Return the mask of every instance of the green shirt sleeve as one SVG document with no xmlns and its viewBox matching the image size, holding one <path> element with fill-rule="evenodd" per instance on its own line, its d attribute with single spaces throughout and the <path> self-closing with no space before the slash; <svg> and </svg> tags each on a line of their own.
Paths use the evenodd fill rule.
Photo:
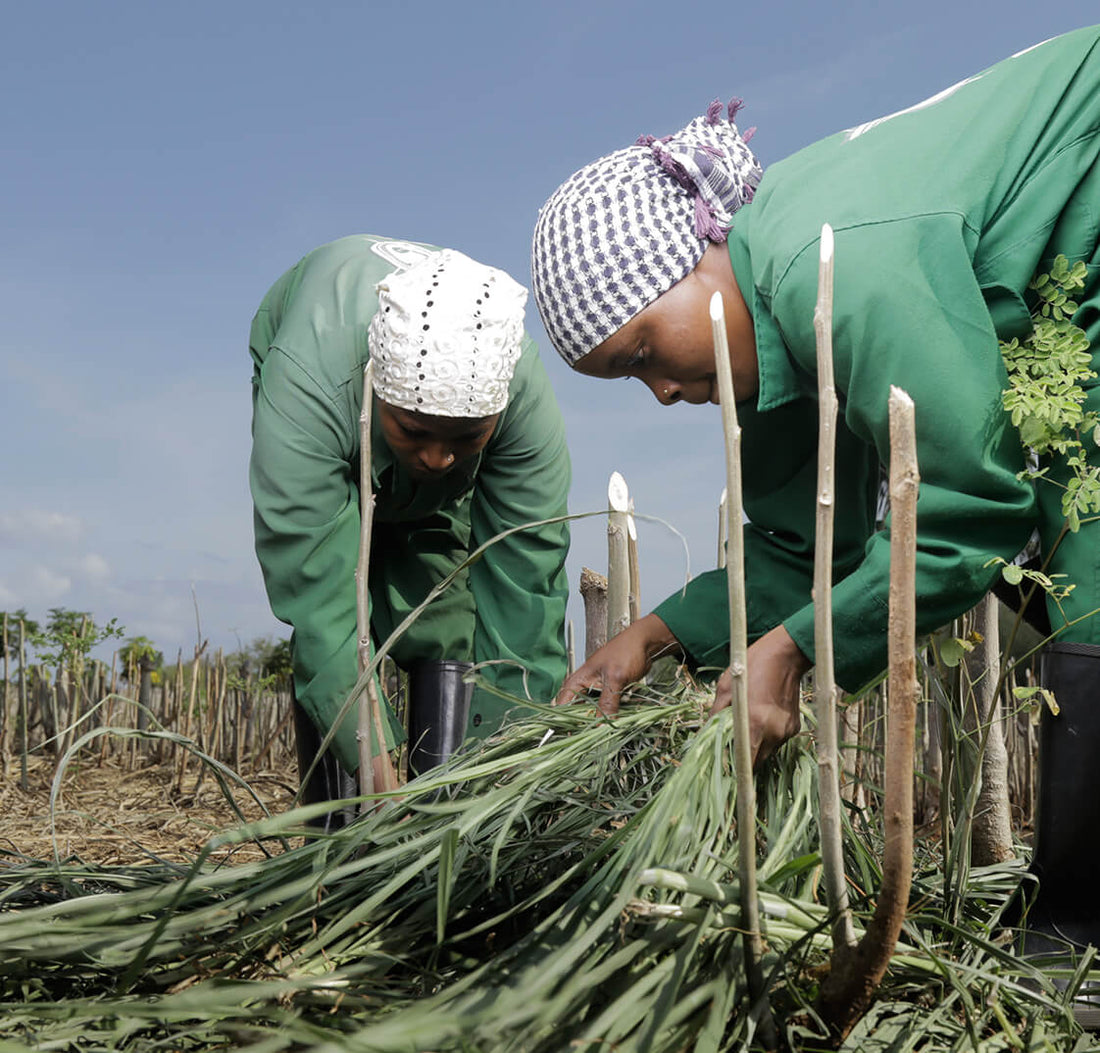
<svg viewBox="0 0 1100 1053">
<path fill-rule="evenodd" d="M 568 523 L 562 522 L 522 530 L 492 545 L 469 572 L 476 605 L 475 660 L 505 659 L 506 663 L 486 668 L 485 676 L 508 692 L 542 702 L 550 700 L 566 673 L 564 626 L 567 595 L 565 563 L 569 542 Z M 500 427 L 483 456 L 475 487 L 471 510 L 472 546 L 478 546 L 510 527 L 566 514 L 571 471 L 561 413 L 534 343 L 526 337 Z"/>
</svg>

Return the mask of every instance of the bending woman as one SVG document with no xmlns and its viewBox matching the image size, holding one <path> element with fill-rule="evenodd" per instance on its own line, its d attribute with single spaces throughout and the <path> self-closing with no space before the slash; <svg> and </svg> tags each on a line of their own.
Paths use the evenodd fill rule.
<svg viewBox="0 0 1100 1053">
<path fill-rule="evenodd" d="M 253 444 L 250 473 L 256 546 L 273 612 L 293 627 L 292 646 L 302 771 L 311 763 L 320 736 L 329 731 L 357 678 L 356 569 L 360 531 L 359 428 L 364 365 L 373 358 L 375 382 L 371 473 L 376 500 L 369 571 L 372 634 L 376 646 L 476 547 L 510 527 L 565 514 L 571 472 L 561 415 L 535 345 L 522 330 L 526 290 L 500 270 L 484 266 L 455 251 L 366 235 L 342 238 L 308 254 L 272 286 L 253 318 L 250 346 L 253 363 Z M 513 695 L 547 701 L 565 674 L 566 523 L 556 523 L 519 532 L 494 545 L 422 614 L 389 652 L 410 674 L 413 770 L 442 759 L 468 735 L 486 737 L 500 726 L 509 706 L 487 690 L 475 690 L 451 741 L 428 758 L 416 753 L 420 732 L 447 716 L 441 709 L 462 698 L 461 675 L 471 662 L 488 662 L 483 677 Z M 354 706 L 337 733 L 307 799 L 346 797 L 358 764 Z M 403 737 L 391 714 L 388 742 L 392 748 Z"/>
<path fill-rule="evenodd" d="M 708 302 L 715 290 L 723 294 L 744 454 L 746 600 L 750 635 L 747 675 L 754 757 L 759 761 L 799 728 L 799 681 L 814 659 L 812 584 L 818 408 L 813 320 L 821 226 L 829 221 L 836 234 L 834 352 L 839 400 L 833 613 L 837 680 L 853 692 L 885 667 L 890 529 L 873 530 L 879 468 L 888 458 L 887 395 L 895 384 L 915 400 L 921 482 L 918 507 L 917 630 L 931 632 L 975 605 L 999 576 L 993 558 L 1011 561 L 1038 530 L 1049 572 L 1066 574 L 1075 591 L 1047 607 L 1059 641 L 1045 653 L 1045 679 L 1056 691 L 1062 714 L 1045 717 L 1038 839 L 1033 864 L 1043 889 L 1031 916 L 1036 929 L 1083 944 L 1100 940 L 1090 876 L 1100 867 L 1100 778 L 1095 760 L 1100 732 L 1100 506 L 1086 500 L 1079 532 L 1067 532 L 1061 497 L 1074 472 L 1058 457 L 1038 484 L 1023 476 L 1025 449 L 1002 403 L 1008 379 L 999 342 L 1029 336 L 1036 299 L 1028 283 L 1062 254 L 1086 275 L 1074 321 L 1088 338 L 1093 371 L 1077 388 L 1086 410 L 1100 410 L 1100 223 L 1100 29 L 1078 31 L 1025 51 L 903 112 L 836 134 L 762 172 L 731 119 L 717 105 L 670 138 L 645 138 L 578 171 L 555 192 L 540 213 L 533 241 L 534 294 L 556 350 L 579 372 L 602 378 L 640 378 L 663 405 L 717 401 Z M 623 686 L 640 677 L 656 654 L 675 649 L 700 667 L 728 664 L 727 594 L 724 570 L 702 575 L 598 651 L 564 684 L 559 700 L 598 687 L 601 709 L 614 713 Z M 1100 456 L 1090 428 L 1081 437 L 1094 489 Z M 729 704 L 729 679 L 722 678 L 715 705 Z"/>
</svg>

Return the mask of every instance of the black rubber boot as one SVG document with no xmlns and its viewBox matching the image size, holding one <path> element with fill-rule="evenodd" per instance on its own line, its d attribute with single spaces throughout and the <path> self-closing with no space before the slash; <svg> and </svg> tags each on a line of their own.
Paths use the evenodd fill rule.
<svg viewBox="0 0 1100 1053">
<path fill-rule="evenodd" d="M 472 668 L 472 663 L 450 660 L 418 662 L 410 668 L 408 682 L 408 732 L 409 750 L 408 765 L 410 776 L 419 775 L 443 763 L 459 748 L 466 737 L 467 723 L 473 684 L 463 682 L 463 675 Z"/>
<path fill-rule="evenodd" d="M 312 804 L 358 796 L 358 787 L 355 777 L 345 771 L 331 750 L 326 750 L 303 785 L 300 804 Z M 320 746 L 321 736 L 301 705 L 295 700 L 293 704 L 299 777 L 308 771 Z M 310 821 L 310 826 L 328 833 L 347 825 L 356 817 L 355 807 L 348 805 L 334 810 Z"/>
<path fill-rule="evenodd" d="M 1022 930 L 1019 952 L 1037 965 L 1072 967 L 1077 956 L 1090 944 L 1100 949 L 1100 898 L 1097 894 L 1097 880 L 1100 875 L 1100 645 L 1064 643 L 1051 645 L 1043 652 L 1041 673 L 1042 685 L 1053 692 L 1060 711 L 1056 716 L 1044 710 L 1040 732 L 1037 816 L 1034 848 L 1029 872 L 1038 882 L 1024 882 L 1018 922 Z M 1073 1007 L 1079 1024 L 1090 1029 L 1100 1028 L 1100 983 L 1084 985 Z"/>
</svg>

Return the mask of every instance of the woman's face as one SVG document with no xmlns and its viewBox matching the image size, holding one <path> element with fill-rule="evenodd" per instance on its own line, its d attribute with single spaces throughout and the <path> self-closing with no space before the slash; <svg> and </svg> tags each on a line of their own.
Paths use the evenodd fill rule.
<svg viewBox="0 0 1100 1053">
<path fill-rule="evenodd" d="M 400 408 L 376 398 L 376 410 L 384 437 L 399 462 L 417 479 L 429 480 L 441 477 L 457 465 L 481 452 L 490 440 L 500 414 L 477 418 L 456 418 L 435 416 Z"/>
<path fill-rule="evenodd" d="M 719 403 L 713 335 L 709 312 L 710 299 L 715 291 L 722 292 L 735 394 L 738 402 L 756 393 L 758 386 L 757 362 L 751 316 L 736 284 L 726 248 L 722 245 L 710 245 L 694 270 L 574 365 L 583 374 L 604 378 L 635 377 L 643 381 L 664 406 L 683 401 L 695 404 Z"/>
</svg>

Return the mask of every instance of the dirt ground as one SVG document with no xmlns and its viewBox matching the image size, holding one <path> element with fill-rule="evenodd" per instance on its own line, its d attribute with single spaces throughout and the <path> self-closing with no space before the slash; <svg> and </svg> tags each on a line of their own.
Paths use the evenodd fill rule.
<svg viewBox="0 0 1100 1053">
<path fill-rule="evenodd" d="M 208 774 L 200 779 L 196 764 L 185 774 L 181 789 L 176 790 L 176 773 L 170 763 L 138 762 L 132 769 L 128 759 L 81 759 L 67 769 L 51 824 L 50 792 L 54 774 L 54 758 L 30 757 L 26 789 L 22 788 L 18 761 L 9 761 L 0 773 L 0 864 L 17 861 L 19 856 L 42 860 L 54 858 L 55 850 L 62 860 L 78 857 L 82 862 L 106 865 L 133 865 L 160 860 L 182 863 L 192 861 L 211 835 L 239 824 L 220 787 Z M 292 761 L 289 772 L 262 771 L 243 774 L 272 815 L 289 808 L 297 787 L 297 771 Z M 245 844 L 226 849 L 216 858 L 236 862 L 252 861 L 263 855 L 257 845 Z M 234 798 L 247 821 L 262 818 L 263 811 L 244 789 L 234 789 Z"/>
</svg>

